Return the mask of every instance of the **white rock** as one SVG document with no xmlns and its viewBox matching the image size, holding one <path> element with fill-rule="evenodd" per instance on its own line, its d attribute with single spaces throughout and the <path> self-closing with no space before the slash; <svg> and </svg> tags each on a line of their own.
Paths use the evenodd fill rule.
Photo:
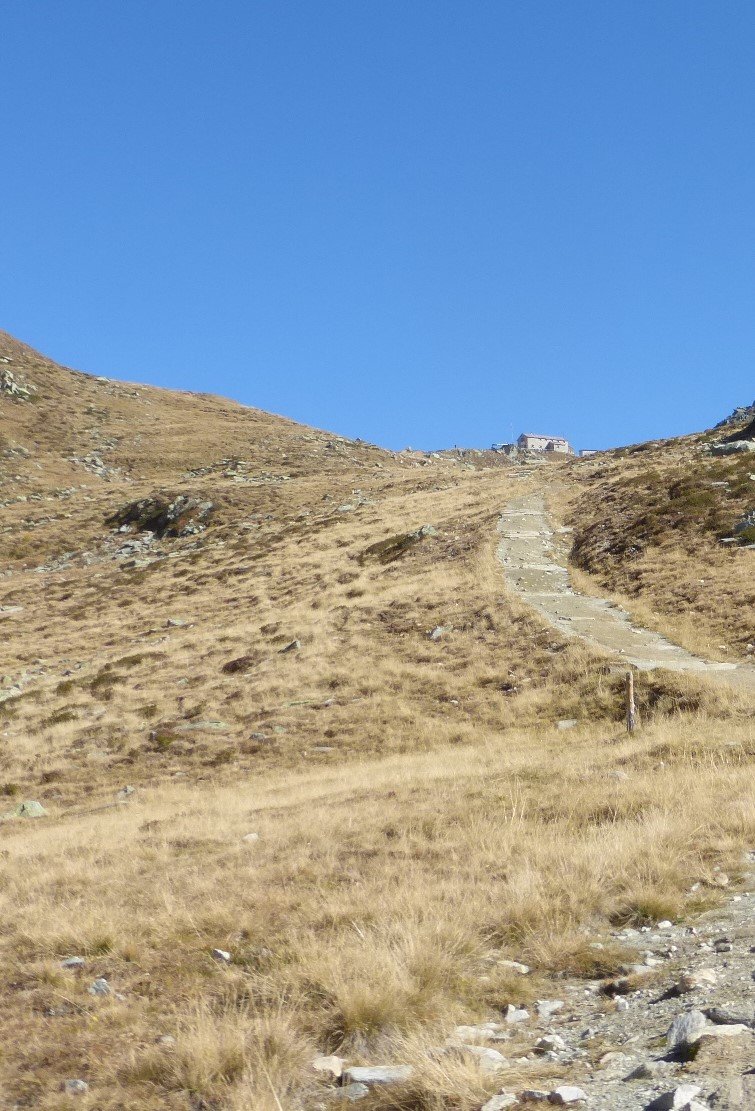
<svg viewBox="0 0 755 1111">
<path fill-rule="evenodd" d="M 699 1085 L 689 1084 L 684 1084 L 657 1097 L 648 1107 L 654 1111 L 682 1111 L 699 1093 L 701 1089 Z"/>
<path fill-rule="evenodd" d="M 683 973 L 676 985 L 676 991 L 680 994 L 685 994 L 691 991 L 716 985 L 717 979 L 717 975 L 714 969 L 708 968 L 704 968 L 696 971 L 692 971 Z"/>
<path fill-rule="evenodd" d="M 231 954 L 227 951 L 217 948 L 212 950 L 211 955 L 213 959 L 219 962 L 227 964 L 231 962 Z"/>
<path fill-rule="evenodd" d="M 479 1025 L 465 1025 L 459 1026 L 454 1029 L 454 1037 L 466 1044 L 492 1040 L 502 1029 L 501 1025 L 497 1023 L 493 1022 Z"/>
<path fill-rule="evenodd" d="M 497 962 L 500 967 L 505 968 L 522 975 L 527 975 L 530 971 L 530 967 L 520 962 L 507 959 L 502 959 Z"/>
<path fill-rule="evenodd" d="M 566 1049 L 566 1043 L 563 1038 L 556 1034 L 550 1034 L 539 1039 L 535 1046 L 536 1052 L 540 1053 L 555 1052 Z"/>
<path fill-rule="evenodd" d="M 371 1085 L 385 1085 L 403 1082 L 411 1077 L 414 1069 L 409 1065 L 400 1065 L 398 1066 L 371 1066 L 365 1067 L 353 1066 L 343 1071 L 343 1077 L 347 1083 Z"/>
<path fill-rule="evenodd" d="M 752 1035 L 753 1031 L 747 1026 L 743 1024 L 724 1024 L 707 1027 L 693 1040 L 700 1041 L 710 1039 L 733 1037 L 737 1037 L 747 1035 Z"/>
<path fill-rule="evenodd" d="M 550 1103 L 557 1105 L 569 1105 L 587 1101 L 587 1094 L 579 1087 L 568 1085 L 562 1085 L 553 1090 L 548 1097 Z"/>
<path fill-rule="evenodd" d="M 514 1004 L 510 1004 L 505 1007 L 504 1016 L 506 1023 L 511 1024 L 517 1024 L 529 1021 L 530 1016 L 527 1010 L 523 1008 L 517 1008 Z"/>
<path fill-rule="evenodd" d="M 564 1001 L 560 1000 L 537 1000 L 535 1005 L 538 1016 L 544 1019 L 548 1019 L 564 1007 Z"/>
<path fill-rule="evenodd" d="M 498 1051 L 492 1048 L 472 1044 L 463 1046 L 467 1052 L 477 1057 L 481 1070 L 485 1072 L 496 1072 L 509 1067 L 509 1061 Z"/>
<path fill-rule="evenodd" d="M 334 1055 L 323 1055 L 315 1058 L 312 1062 L 312 1068 L 319 1073 L 329 1076 L 335 1079 L 339 1079 L 343 1073 L 344 1059 Z"/>
<path fill-rule="evenodd" d="M 98 978 L 89 986 L 88 993 L 94 995 L 103 996 L 111 994 L 111 988 L 108 981 L 104 978 Z"/>
<path fill-rule="evenodd" d="M 242 837 L 242 841 L 247 843 L 251 843 L 255 842 L 259 840 L 259 833 L 255 832 L 250 832 Z"/>
</svg>

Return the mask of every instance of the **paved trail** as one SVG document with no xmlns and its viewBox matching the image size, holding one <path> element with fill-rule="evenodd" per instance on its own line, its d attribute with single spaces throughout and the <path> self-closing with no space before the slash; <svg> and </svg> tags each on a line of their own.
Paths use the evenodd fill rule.
<svg viewBox="0 0 755 1111">
<path fill-rule="evenodd" d="M 675 671 L 703 673 L 718 682 L 755 692 L 755 667 L 708 661 L 695 656 L 656 633 L 633 625 L 627 613 L 609 601 L 577 593 L 572 589 L 568 569 L 556 560 L 556 538 L 541 494 L 531 493 L 518 498 L 507 506 L 498 523 L 501 540 L 498 551 L 508 583 L 516 592 L 564 635 L 580 638 L 592 644 L 620 655 L 627 662 L 642 670 L 649 670 L 660 667 Z"/>
</svg>

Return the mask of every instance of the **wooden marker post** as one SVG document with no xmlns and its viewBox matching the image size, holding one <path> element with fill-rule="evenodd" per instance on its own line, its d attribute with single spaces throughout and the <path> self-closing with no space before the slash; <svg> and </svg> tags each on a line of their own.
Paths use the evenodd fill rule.
<svg viewBox="0 0 755 1111">
<path fill-rule="evenodd" d="M 634 697 L 634 682 L 633 671 L 628 671 L 626 677 L 625 698 L 627 732 L 633 732 L 636 726 L 636 707 Z"/>
</svg>

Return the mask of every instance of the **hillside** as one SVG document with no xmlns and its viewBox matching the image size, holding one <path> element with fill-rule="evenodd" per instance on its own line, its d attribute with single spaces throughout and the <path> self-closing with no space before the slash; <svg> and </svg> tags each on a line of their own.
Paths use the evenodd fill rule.
<svg viewBox="0 0 755 1111">
<path fill-rule="evenodd" d="M 476 1111 L 502 1084 L 470 1051 L 438 1054 L 455 1024 L 499 1018 L 510 1005 L 582 991 L 638 961 L 616 930 L 690 915 L 721 897 L 717 874 L 743 875 L 742 852 L 755 835 L 752 700 L 698 678 L 654 671 L 636 677 L 642 729 L 629 739 L 622 732 L 622 662 L 557 632 L 505 588 L 495 553 L 501 507 L 530 490 L 541 490 L 574 529 L 574 553 L 590 587 L 632 594 L 674 635 L 682 591 L 704 576 L 710 586 L 694 595 L 695 625 L 745 659 L 753 612 L 752 549 L 717 541 L 752 505 L 744 460 L 700 454 L 701 437 L 544 466 L 487 454 L 390 453 L 216 398 L 109 381 L 61 367 L 4 335 L 0 355 L 19 392 L 0 394 L 2 729 L 3 1012 L 2 1107 L 67 1107 L 60 1084 L 81 1077 L 90 1087 L 79 1107 L 316 1110 L 339 1094 L 311 1062 L 318 1053 L 338 1052 L 355 1064 L 411 1062 L 413 1080 L 395 1088 L 371 1089 L 362 1107 Z M 540 1086 L 567 1066 L 537 1055 L 520 1031 L 505 1056 L 520 1058 L 510 1086 Z M 642 500 L 655 522 L 631 571 L 624 547 Z M 581 1083 L 609 1047 L 600 1042 L 568 1064 Z M 694 510 L 691 479 L 703 472 L 709 517 Z M 26 801 L 42 804 L 44 817 L 25 817 Z M 674 574 L 650 573 L 662 553 Z"/>
</svg>

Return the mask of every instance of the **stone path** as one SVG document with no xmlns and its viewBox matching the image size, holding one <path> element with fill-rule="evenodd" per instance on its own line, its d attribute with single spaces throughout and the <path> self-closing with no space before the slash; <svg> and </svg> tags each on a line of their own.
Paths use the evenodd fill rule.
<svg viewBox="0 0 755 1111">
<path fill-rule="evenodd" d="M 655 632 L 635 626 L 626 612 L 612 602 L 574 592 L 567 567 L 556 561 L 557 540 L 570 530 L 554 530 L 548 516 L 542 495 L 531 492 L 510 503 L 501 515 L 498 527 L 501 537 L 498 552 L 509 585 L 528 603 L 564 635 L 579 638 L 618 655 L 628 663 L 642 670 L 649 670 L 660 667 L 675 671 L 704 673 L 711 679 L 755 692 L 755 667 L 708 661 L 695 656 Z"/>
</svg>

